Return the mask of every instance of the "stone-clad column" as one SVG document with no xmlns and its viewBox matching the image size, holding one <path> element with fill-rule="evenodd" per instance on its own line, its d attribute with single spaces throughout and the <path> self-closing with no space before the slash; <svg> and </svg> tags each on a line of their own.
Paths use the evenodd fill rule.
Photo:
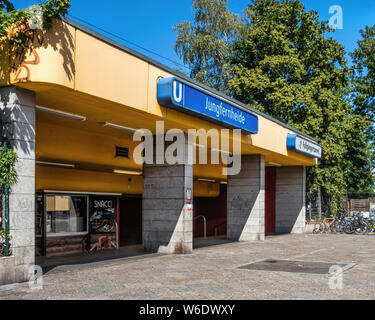
<svg viewBox="0 0 375 320">
<path fill-rule="evenodd" d="M 241 159 L 241 170 L 239 174 L 234 176 L 228 176 L 227 199 L 227 237 L 231 240 L 247 241 L 256 240 L 264 240 L 265 236 L 265 204 L 264 200 L 265 180 L 265 164 L 263 155 L 242 155 Z"/>
<path fill-rule="evenodd" d="M 142 206 L 143 214 L 143 245 L 145 250 L 153 252 L 172 254 L 184 254 L 192 252 L 193 242 L 193 226 L 192 221 L 193 209 L 187 200 L 187 189 L 193 190 L 193 165 L 187 162 L 187 153 L 184 157 L 187 163 L 183 164 L 144 164 L 143 169 L 143 202 Z M 187 149 L 187 139 L 186 137 L 183 147 L 186 152 Z"/>
<path fill-rule="evenodd" d="M 294 167 L 281 167 L 276 169 L 276 204 L 275 208 L 276 216 L 276 223 L 275 227 L 277 233 L 305 233 L 305 216 L 306 178 L 305 167 L 301 166 L 296 166 Z"/>
<path fill-rule="evenodd" d="M 11 247 L 14 258 L 14 282 L 20 282 L 28 280 L 28 275 L 29 267 L 34 265 L 35 257 L 35 147 L 35 96 L 33 92 L 17 87 L 4 87 L 0 89 L 1 99 L 0 104 L 1 116 L 3 124 L 2 129 L 2 135 L 6 137 L 13 149 L 17 154 L 17 159 L 16 168 L 18 176 L 18 180 L 16 184 L 11 187 L 9 201 L 9 213 L 10 233 L 12 237 L 11 243 Z"/>
</svg>

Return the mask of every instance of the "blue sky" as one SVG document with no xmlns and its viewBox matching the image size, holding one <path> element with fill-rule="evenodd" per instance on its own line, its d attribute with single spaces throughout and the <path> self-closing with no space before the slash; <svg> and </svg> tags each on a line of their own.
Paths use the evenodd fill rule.
<svg viewBox="0 0 375 320">
<path fill-rule="evenodd" d="M 184 20 L 192 20 L 192 13 L 191 0 L 114 0 L 71 0 L 72 6 L 69 13 L 86 21 L 170 59 L 181 63 L 173 48 L 177 34 L 171 28 L 177 23 Z M 352 51 L 356 46 L 356 42 L 360 37 L 359 30 L 366 25 L 375 25 L 375 0 L 302 0 L 308 10 L 318 10 L 321 20 L 330 20 L 329 8 L 333 5 L 340 5 L 343 10 L 343 29 L 332 34 L 333 38 L 343 44 L 347 51 Z M 240 14 L 251 0 L 228 0 L 228 7 L 233 12 Z M 114 40 L 122 42 L 132 48 L 145 54 L 162 63 L 172 67 L 177 67 L 167 60 L 143 51 L 118 39 L 114 38 Z M 17 8 L 24 8 L 39 1 L 37 0 L 13 0 Z M 181 69 L 187 73 L 188 69 Z"/>
</svg>

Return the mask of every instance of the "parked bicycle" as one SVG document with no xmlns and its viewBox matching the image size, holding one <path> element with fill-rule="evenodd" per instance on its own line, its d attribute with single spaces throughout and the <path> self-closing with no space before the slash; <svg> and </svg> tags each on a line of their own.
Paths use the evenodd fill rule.
<svg viewBox="0 0 375 320">
<path fill-rule="evenodd" d="M 317 221 L 314 226 L 313 233 L 316 234 L 328 233 L 331 232 L 331 228 L 333 221 L 334 223 L 334 218 L 332 217 L 328 218 L 326 218 L 322 221 Z"/>
<path fill-rule="evenodd" d="M 369 233 L 369 223 L 367 219 L 362 216 L 364 215 L 360 212 L 355 213 L 350 217 L 348 217 L 343 214 L 336 217 L 331 226 L 331 231 L 336 234 L 341 233 L 352 234 L 363 235 Z"/>
<path fill-rule="evenodd" d="M 370 216 L 369 218 L 365 218 L 366 224 L 367 222 L 368 229 L 368 233 L 371 234 L 375 234 L 375 216 L 371 215 Z"/>
</svg>

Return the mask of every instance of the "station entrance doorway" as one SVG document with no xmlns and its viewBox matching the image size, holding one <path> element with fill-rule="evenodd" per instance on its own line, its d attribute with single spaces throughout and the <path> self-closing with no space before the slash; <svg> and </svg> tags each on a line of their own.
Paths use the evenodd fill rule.
<svg viewBox="0 0 375 320">
<path fill-rule="evenodd" d="M 218 197 L 194 197 L 193 233 L 193 236 L 195 243 L 197 239 L 217 239 L 226 239 L 227 231 L 227 185 L 221 183 L 220 188 L 220 193 Z"/>
<path fill-rule="evenodd" d="M 142 244 L 142 196 L 124 196 L 119 199 L 119 243 L 120 247 L 132 245 L 138 245 Z"/>
</svg>

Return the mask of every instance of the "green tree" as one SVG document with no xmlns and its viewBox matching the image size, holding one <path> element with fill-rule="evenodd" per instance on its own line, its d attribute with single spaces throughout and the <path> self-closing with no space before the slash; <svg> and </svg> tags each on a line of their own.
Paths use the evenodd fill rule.
<svg viewBox="0 0 375 320">
<path fill-rule="evenodd" d="M 194 22 L 184 21 L 175 25 L 173 30 L 177 31 L 177 40 L 175 46 L 175 50 L 179 57 L 190 67 L 191 71 L 190 76 L 201 82 L 224 92 L 227 92 L 227 84 L 229 73 L 228 56 L 229 58 L 229 44 L 239 36 L 241 28 L 243 25 L 241 17 L 232 13 L 226 8 L 227 4 L 227 0 L 193 0 L 193 6 Z"/>
<path fill-rule="evenodd" d="M 0 9 L 5 11 L 8 12 L 12 11 L 14 10 L 14 6 L 13 5 L 10 1 L 6 0 L 0 0 Z"/>
<path fill-rule="evenodd" d="M 16 153 L 10 148 L 8 147 L 5 151 L 5 143 L 7 142 L 0 142 L 0 186 L 1 188 L 5 186 L 6 185 L 9 189 L 17 180 L 17 173 L 15 169 L 15 165 L 17 158 Z"/>
<path fill-rule="evenodd" d="M 367 165 L 373 168 L 375 167 L 375 25 L 372 27 L 365 26 L 365 30 L 360 30 L 361 38 L 362 39 L 357 42 L 358 46 L 351 55 L 353 60 L 352 75 L 352 103 L 354 107 L 354 113 L 364 118 L 368 121 L 369 125 L 364 131 L 364 135 L 363 140 L 367 147 L 368 158 L 371 163 Z M 371 174 L 367 174 L 363 179 L 371 180 Z M 375 186 L 372 183 L 372 188 Z M 363 189 L 368 190 L 368 187 Z"/>
<path fill-rule="evenodd" d="M 343 46 L 329 36 L 334 30 L 324 21 L 320 21 L 317 11 L 307 11 L 300 0 L 254 0 L 244 12 L 245 18 L 234 17 L 224 30 L 230 37 L 222 37 L 222 29 L 217 30 L 215 22 L 222 17 L 233 17 L 226 7 L 227 1 L 193 1 L 194 15 L 194 23 L 184 22 L 177 25 L 178 35 L 176 46 L 177 52 L 192 69 L 191 76 L 224 92 L 249 105 L 317 138 L 323 149 L 323 156 L 318 165 L 308 169 L 308 188 L 314 190 L 321 186 L 327 210 L 336 212 L 347 189 L 355 190 L 368 188 L 371 169 L 368 160 L 367 135 L 369 120 L 360 113 L 354 111 L 347 98 L 350 86 L 350 75 Z M 221 58 L 216 58 L 219 51 Z"/>
<path fill-rule="evenodd" d="M 353 72 L 352 81 L 355 90 L 353 90 L 354 96 L 355 113 L 369 116 L 372 121 L 375 121 L 375 25 L 372 27 L 366 26 L 364 30 L 360 30 L 360 32 L 362 39 L 357 42 L 358 47 L 351 55 L 353 62 Z"/>
<path fill-rule="evenodd" d="M 364 133 L 368 123 L 362 116 L 353 114 L 352 109 L 346 98 L 348 92 L 350 73 L 348 69 L 343 46 L 328 36 L 332 30 L 326 21 L 320 21 L 317 11 L 306 11 L 300 0 L 256 0 L 245 10 L 248 20 L 247 30 L 242 39 L 234 43 L 231 59 L 233 77 L 228 83 L 234 97 L 246 103 L 255 102 L 253 106 L 317 138 L 324 151 L 317 167 L 308 168 L 308 186 L 314 190 L 321 185 L 326 210 L 336 212 L 349 185 L 353 187 L 362 188 L 367 186 L 369 181 L 363 178 L 371 171 L 366 160 L 367 156 Z"/>
</svg>

